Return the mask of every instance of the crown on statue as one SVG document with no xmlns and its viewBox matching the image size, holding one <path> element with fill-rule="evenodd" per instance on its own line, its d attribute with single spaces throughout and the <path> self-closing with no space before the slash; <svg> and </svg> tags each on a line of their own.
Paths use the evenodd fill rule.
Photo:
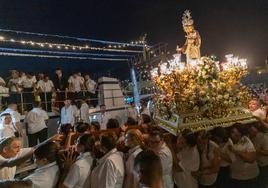
<svg viewBox="0 0 268 188">
<path fill-rule="evenodd" d="M 194 22 L 192 18 L 191 13 L 189 10 L 185 10 L 182 17 L 182 21 L 183 27 L 188 26 L 190 26 L 194 24 Z"/>
</svg>

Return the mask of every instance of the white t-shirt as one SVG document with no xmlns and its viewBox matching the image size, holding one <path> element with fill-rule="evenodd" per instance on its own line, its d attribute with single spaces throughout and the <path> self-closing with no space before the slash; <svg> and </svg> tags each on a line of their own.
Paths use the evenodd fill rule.
<svg viewBox="0 0 268 188">
<path fill-rule="evenodd" d="M 13 92 L 17 92 L 21 91 L 20 87 L 18 90 L 16 86 L 17 85 L 21 85 L 21 79 L 19 78 L 13 78 L 9 80 L 8 84 L 10 87 L 10 91 Z"/>
<path fill-rule="evenodd" d="M 21 85 L 22 83 L 23 88 L 32 88 L 33 86 L 37 81 L 35 76 L 31 77 L 33 78 L 27 78 L 27 76 L 24 80 L 23 78 Z"/>
<path fill-rule="evenodd" d="M 243 161 L 240 157 L 235 156 L 235 160 L 233 162 L 230 167 L 231 176 L 233 179 L 242 180 L 247 180 L 252 179 L 257 177 L 259 173 L 259 169 L 256 161 L 252 163 L 248 163 Z M 243 136 L 238 143 L 234 144 L 233 146 L 235 150 L 241 151 L 254 152 L 256 151 L 255 148 L 253 144 L 248 137 L 244 136 Z"/>
<path fill-rule="evenodd" d="M 47 112 L 43 110 L 40 108 L 34 108 L 26 115 L 25 120 L 25 122 L 28 123 L 28 130 L 29 134 L 33 134 L 38 132 L 45 128 L 47 128 L 45 121 L 49 119 Z"/>
<path fill-rule="evenodd" d="M 266 118 L 266 112 L 262 109 L 260 108 L 256 110 L 257 111 L 252 112 L 252 115 L 261 119 L 261 120 L 265 120 Z"/>
<path fill-rule="evenodd" d="M 33 184 L 32 187 L 35 188 L 53 188 L 56 186 L 59 176 L 59 168 L 55 161 L 35 170 L 34 173 L 23 179 L 26 180 L 31 180 L 32 184 Z"/>
<path fill-rule="evenodd" d="M 86 80 L 85 83 L 86 88 L 88 92 L 95 94 L 96 86 L 96 82 L 94 80 L 88 79 L 90 80 Z"/>
<path fill-rule="evenodd" d="M 52 90 L 54 87 L 54 85 L 52 81 L 50 80 L 49 79 L 46 83 L 44 80 L 39 80 L 37 84 L 37 88 L 41 90 L 43 92 L 52 92 Z"/>
<path fill-rule="evenodd" d="M 14 128 L 12 123 L 10 124 L 5 124 L 1 123 L 0 126 L 0 139 L 7 137 L 10 137 L 15 136 L 15 132 L 16 132 Z"/>
<path fill-rule="evenodd" d="M 5 87 L 4 87 L 0 85 L 0 97 L 8 97 L 9 95 L 9 88 Z"/>
<path fill-rule="evenodd" d="M 11 115 L 13 124 L 15 125 L 16 123 L 20 122 L 21 118 L 21 114 L 20 113 L 9 108 L 6 109 L 6 110 L 1 113 L 1 114 L 8 113 Z"/>
<path fill-rule="evenodd" d="M 192 176 L 191 172 L 197 171 L 199 169 L 200 161 L 199 153 L 196 146 L 192 147 L 186 147 L 181 151 L 177 154 L 177 155 L 180 160 L 179 164 L 180 166 L 183 170 L 184 171 L 180 172 L 173 171 L 174 182 L 179 188 L 183 187 L 192 188 L 198 188 L 198 183 L 196 179 Z"/>
<path fill-rule="evenodd" d="M 61 112 L 61 124 L 69 124 L 74 125 L 75 121 L 75 116 L 77 115 L 77 111 L 75 107 L 72 105 L 71 104 L 68 108 L 64 107 L 66 106 L 62 107 Z"/>
<path fill-rule="evenodd" d="M 132 107 L 128 108 L 128 117 L 130 117 L 137 121 L 138 117 L 138 113 L 135 107 Z"/>
<path fill-rule="evenodd" d="M 1 77 L 0 78 L 0 83 L 5 84 L 6 84 L 5 80 Z"/>
<path fill-rule="evenodd" d="M 267 133 L 263 133 L 259 132 L 254 138 L 251 138 L 252 143 L 253 141 L 254 146 L 256 149 L 257 150 L 264 150 L 268 151 L 268 135 Z M 257 162 L 259 165 L 260 166 L 267 166 L 268 164 L 268 156 L 261 155 L 257 153 Z"/>
<path fill-rule="evenodd" d="M 2 77 L 0 77 L 0 84 L 1 82 L 0 87 L 0 98 L 1 96 L 5 97 L 9 96 L 9 88 L 5 87 L 6 83 Z M 4 86 L 1 85 L 2 83 L 3 85 Z"/>
<path fill-rule="evenodd" d="M 224 147 L 219 147 L 219 149 L 222 153 L 227 154 L 230 158 L 232 161 L 235 157 L 234 154 L 229 150 L 229 146 L 232 146 L 233 144 L 231 139 L 229 138 L 227 142 L 222 146 Z M 221 160 L 221 164 L 220 166 L 222 167 L 226 167 L 231 165 L 230 163 L 222 159 Z"/>
<path fill-rule="evenodd" d="M 93 158 L 90 152 L 86 152 L 84 153 L 79 155 L 76 162 L 72 165 L 70 169 L 66 178 L 65 179 L 63 184 L 67 187 L 70 188 L 88 188 L 90 185 L 88 181 L 85 181 L 89 178 L 91 171 L 93 160 Z"/>
<path fill-rule="evenodd" d="M 136 146 L 128 151 L 128 157 L 125 163 L 126 174 L 124 182 L 124 188 L 130 188 L 128 187 L 137 188 L 139 187 L 139 182 L 134 174 L 134 161 L 136 157 L 142 150 L 140 147 L 141 146 Z"/>
<path fill-rule="evenodd" d="M 14 179 L 16 171 L 16 166 L 12 167 L 8 167 L 0 168 L 0 180 L 7 180 L 7 179 L 9 180 Z M 33 149 L 31 148 L 22 148 L 18 154 L 17 153 L 16 157 L 8 159 L 5 158 L 0 155 L 0 165 L 4 163 L 6 161 L 10 160 L 14 160 L 14 159 L 22 157 L 27 154 Z"/>
<path fill-rule="evenodd" d="M 102 113 L 99 115 L 97 120 L 100 124 L 100 130 L 106 130 L 107 128 L 107 124 L 109 119 L 112 118 L 112 117 L 109 112 L 105 112 L 104 114 Z"/>
<path fill-rule="evenodd" d="M 122 188 L 123 184 L 125 171 L 124 167 L 123 154 L 115 149 L 113 149 L 104 156 L 98 161 L 97 165 L 93 170 L 91 174 L 91 188 Z"/>
<path fill-rule="evenodd" d="M 214 153 L 217 148 L 218 150 L 218 145 L 214 142 L 213 141 L 209 141 L 209 146 L 204 149 L 200 155 L 202 168 L 210 167 L 212 165 L 212 161 L 214 157 Z M 201 176 L 199 180 L 199 183 L 202 185 L 208 186 L 214 184 L 216 181 L 218 174 L 219 173 L 213 173 L 215 174 L 203 175 Z M 209 147 L 209 152 L 208 150 Z"/>
<path fill-rule="evenodd" d="M 68 81 L 69 85 L 70 83 L 72 87 L 71 89 L 75 92 L 80 92 L 81 90 L 81 85 L 83 85 L 83 82 L 81 78 L 77 76 L 76 78 L 72 76 L 71 76 Z"/>
<path fill-rule="evenodd" d="M 170 150 L 164 142 L 159 152 L 158 151 L 158 156 L 159 156 L 161 161 L 163 173 L 163 179 L 164 187 L 167 188 L 173 188 L 174 186 L 173 178 L 172 175 L 173 163 L 173 159 L 172 154 Z"/>
<path fill-rule="evenodd" d="M 83 76 L 78 75 L 79 79 L 80 77 L 81 82 L 83 82 L 83 84 L 85 80 Z"/>
<path fill-rule="evenodd" d="M 90 123 L 89 118 L 89 108 L 87 103 L 83 103 L 80 108 L 80 117 L 83 122 Z"/>
</svg>

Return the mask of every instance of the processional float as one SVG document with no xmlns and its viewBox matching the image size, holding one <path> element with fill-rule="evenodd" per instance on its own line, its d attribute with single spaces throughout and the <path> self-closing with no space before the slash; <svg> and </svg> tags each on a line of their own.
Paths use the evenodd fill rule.
<svg viewBox="0 0 268 188">
<path fill-rule="evenodd" d="M 241 78 L 247 75 L 247 60 L 232 56 L 227 54 L 225 62 L 216 61 L 209 57 L 201 57 L 200 49 L 201 43 L 201 38 L 198 32 L 194 27 L 194 23 L 190 11 L 186 10 L 183 15 L 182 20 L 183 28 L 186 34 L 186 40 L 183 46 L 176 49 L 177 53 L 173 55 L 173 59 L 161 63 L 156 67 L 151 70 L 151 77 L 156 89 L 154 96 L 155 112 L 154 118 L 161 127 L 175 135 L 185 129 L 189 129 L 195 132 L 203 129 L 208 130 L 218 126 L 227 127 L 237 123 L 245 124 L 256 121 L 249 111 L 246 107 L 250 98 L 250 93 L 247 87 L 240 82 Z M 186 54 L 186 63 L 181 60 L 182 54 Z"/>
</svg>

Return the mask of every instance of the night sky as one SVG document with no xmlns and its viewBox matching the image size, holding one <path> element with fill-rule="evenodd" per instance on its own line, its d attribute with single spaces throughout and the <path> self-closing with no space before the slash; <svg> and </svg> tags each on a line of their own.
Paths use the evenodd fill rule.
<svg viewBox="0 0 268 188">
<path fill-rule="evenodd" d="M 215 54 L 221 59 L 226 53 L 233 53 L 249 60 L 250 65 L 260 65 L 264 64 L 264 60 L 268 58 L 268 0 L 225 0 L 223 1 L 215 0 L 113 0 L 11 0 L 0 0 L 0 28 L 45 33 L 56 34 L 107 40 L 118 41 L 129 41 L 138 39 L 142 35 L 147 33 L 149 44 L 155 44 L 161 42 L 165 42 L 169 44 L 169 50 L 174 53 L 177 44 L 182 45 L 185 41 L 181 21 L 182 12 L 186 9 L 190 9 L 195 22 L 196 29 L 199 31 L 202 38 L 202 55 L 208 55 Z M 118 64 L 110 64 L 107 62 L 78 62 L 72 63 L 73 69 L 86 68 L 95 72 L 101 69 L 105 69 L 120 67 Z M 38 61 L 38 59 L 16 58 L 0 58 L 2 66 L 7 62 L 12 62 L 1 69 L 11 68 L 18 65 L 17 63 Z M 70 70 L 70 66 L 56 60 L 49 60 L 51 65 L 38 65 L 36 70 L 43 69 L 52 69 L 53 66 L 62 66 Z M 46 61 L 42 60 L 38 62 L 46 63 Z"/>
</svg>

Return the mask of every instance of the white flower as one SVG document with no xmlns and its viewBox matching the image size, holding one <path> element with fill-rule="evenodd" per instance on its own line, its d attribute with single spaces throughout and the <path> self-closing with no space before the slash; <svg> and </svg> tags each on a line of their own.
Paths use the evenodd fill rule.
<svg viewBox="0 0 268 188">
<path fill-rule="evenodd" d="M 223 96 L 222 95 L 218 95 L 217 98 L 219 100 L 223 99 Z"/>
<path fill-rule="evenodd" d="M 224 97 L 224 99 L 228 99 L 229 98 L 229 94 L 225 94 Z"/>
<path fill-rule="evenodd" d="M 206 66 L 203 68 L 208 69 L 210 68 L 209 65 L 204 65 Z"/>
</svg>

